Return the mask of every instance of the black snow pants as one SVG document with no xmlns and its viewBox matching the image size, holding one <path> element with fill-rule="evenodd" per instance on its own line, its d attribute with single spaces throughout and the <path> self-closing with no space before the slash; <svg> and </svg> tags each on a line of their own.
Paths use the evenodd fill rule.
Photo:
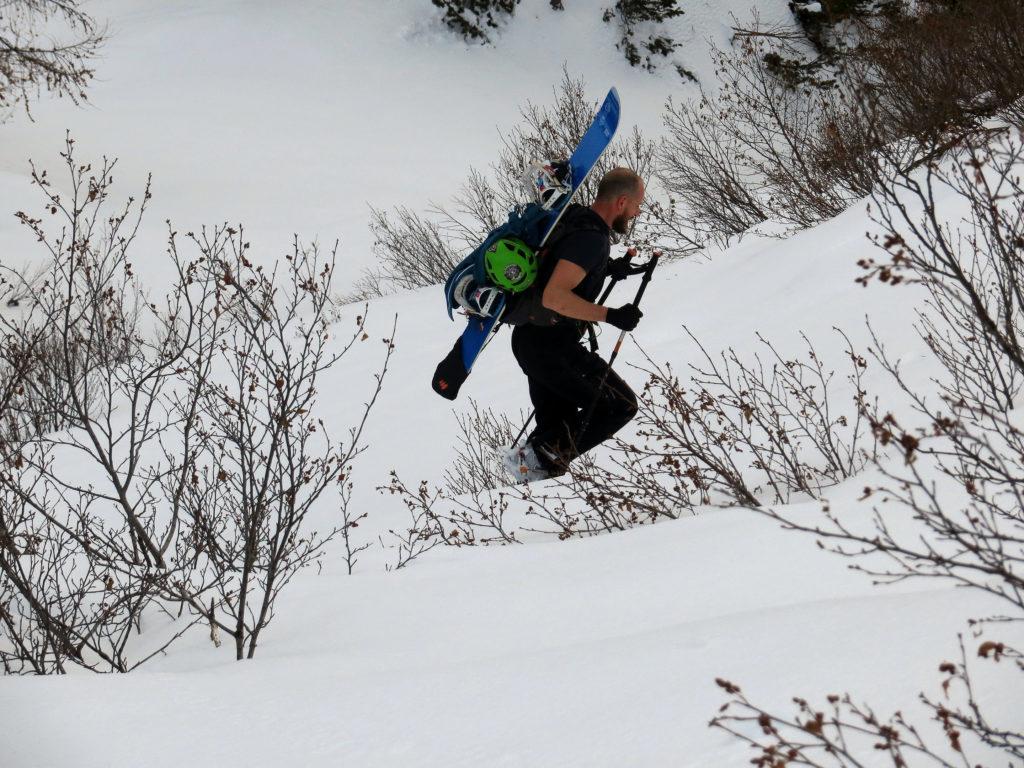
<svg viewBox="0 0 1024 768">
<path fill-rule="evenodd" d="M 544 447 L 559 458 L 558 465 L 552 469 L 564 471 L 570 461 L 612 436 L 634 417 L 637 411 L 637 398 L 630 388 L 603 359 L 582 344 L 582 325 L 564 321 L 558 325 L 547 327 L 525 325 L 514 327 L 511 344 L 514 356 L 528 379 L 530 397 L 535 409 L 536 425 L 528 438 L 533 447 Z M 585 430 L 582 423 L 592 403 L 596 403 Z M 604 376 L 604 386 L 598 390 Z"/>
</svg>

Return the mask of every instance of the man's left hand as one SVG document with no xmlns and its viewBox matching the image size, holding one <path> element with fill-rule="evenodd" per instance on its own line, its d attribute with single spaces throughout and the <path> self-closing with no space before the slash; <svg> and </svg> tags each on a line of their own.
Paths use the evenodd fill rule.
<svg viewBox="0 0 1024 768">
<path fill-rule="evenodd" d="M 606 276 L 618 281 L 623 280 L 629 276 L 632 268 L 631 260 L 631 256 L 628 251 L 627 254 L 621 257 L 609 260 L 606 271 Z"/>
</svg>

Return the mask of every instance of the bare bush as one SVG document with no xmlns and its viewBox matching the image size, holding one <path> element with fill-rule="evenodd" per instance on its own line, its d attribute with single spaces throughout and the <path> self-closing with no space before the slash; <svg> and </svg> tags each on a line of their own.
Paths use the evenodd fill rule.
<svg viewBox="0 0 1024 768">
<path fill-rule="evenodd" d="M 43 240 L 49 252 L 49 267 L 27 274 L 0 265 L 0 300 L 11 296 L 19 313 L 0 324 L 4 336 L 0 348 L 0 376 L 9 375 L 17 384 L 15 395 L 4 410 L 6 440 L 20 442 L 37 435 L 77 425 L 75 398 L 88 413 L 101 396 L 104 375 L 136 353 L 139 341 L 135 334 L 141 316 L 140 297 L 130 266 L 118 252 L 120 239 L 133 240 L 140 220 L 126 221 L 127 209 L 106 221 L 95 218 L 101 214 L 98 206 L 89 221 L 80 222 L 94 248 L 83 248 L 74 262 L 60 257 L 62 252 L 75 247 L 64 237 L 55 241 Z M 74 294 L 75 312 L 61 318 L 58 293 L 66 288 Z M 30 228 L 37 229 L 43 222 L 19 211 L 18 218 Z M 60 197 L 48 190 L 54 215 Z M 112 171 L 112 165 L 101 170 L 101 180 Z"/>
<path fill-rule="evenodd" d="M 457 415 L 459 430 L 459 443 L 456 447 L 456 457 L 451 468 L 445 471 L 444 478 L 447 491 L 452 495 L 475 494 L 506 485 L 509 479 L 507 472 L 502 466 L 501 455 L 513 442 L 517 429 L 505 415 L 498 416 L 490 409 L 481 409 L 477 402 L 470 399 L 470 412 Z"/>
<path fill-rule="evenodd" d="M 867 62 L 872 74 L 869 79 L 883 119 L 897 135 L 914 136 L 921 144 L 937 140 L 949 132 L 972 127 L 998 110 L 1019 111 L 1017 103 L 1024 94 L 1024 8 L 1015 0 L 969 0 L 953 3 L 935 1 L 920 3 L 916 13 L 892 14 L 868 36 L 856 57 Z"/>
<path fill-rule="evenodd" d="M 889 482 L 881 488 L 866 490 L 889 506 L 908 510 L 929 535 L 927 540 L 892 529 L 879 512 L 872 531 L 852 529 L 834 513 L 812 532 L 835 543 L 835 550 L 846 555 L 872 551 L 885 557 L 892 568 L 871 573 L 888 578 L 938 576 L 998 594 L 1024 609 L 1017 570 L 1024 557 L 1019 491 L 1024 475 L 1022 435 L 1010 412 L 1016 405 L 1024 362 L 1019 341 L 1021 330 L 1021 253 L 1024 194 L 1019 181 L 1024 159 L 1021 138 L 1012 131 L 999 131 L 985 139 L 967 138 L 946 156 L 910 173 L 890 163 L 880 165 L 875 217 L 885 233 L 875 241 L 890 258 L 885 262 L 863 259 L 864 285 L 875 281 L 897 286 L 911 281 L 925 285 L 931 299 L 919 314 L 919 330 L 942 370 L 933 393 L 922 393 L 905 381 L 897 362 L 889 359 L 882 340 L 875 338 L 875 355 L 911 404 L 922 425 L 908 428 L 889 412 L 873 412 L 873 428 L 881 442 L 899 447 L 906 461 L 905 471 L 883 470 Z M 928 475 L 935 472 L 966 496 L 959 505 L 938 494 Z M 946 542 L 938 548 L 930 541 Z"/>
<path fill-rule="evenodd" d="M 669 103 L 666 115 L 667 136 L 659 151 L 659 175 L 669 194 L 685 205 L 679 214 L 693 218 L 694 239 L 724 239 L 740 233 L 770 217 L 804 228 L 836 215 L 864 193 L 862 172 L 846 157 L 852 148 L 842 135 L 848 112 L 840 107 L 848 102 L 839 98 L 833 88 L 793 72 L 794 63 L 808 58 L 799 42 L 775 31 L 763 32 L 755 18 L 753 30 L 735 38 L 732 51 L 713 50 L 718 82 L 717 93 L 691 102 Z"/>
<path fill-rule="evenodd" d="M 856 703 L 849 695 L 828 695 L 826 705 L 813 705 L 804 698 L 794 698 L 795 714 L 781 717 L 750 701 L 735 684 L 719 678 L 716 682 L 731 697 L 711 723 L 751 746 L 758 755 L 750 761 L 759 766 L 805 765 L 815 768 L 861 766 L 866 755 L 876 755 L 894 768 L 904 768 L 909 765 L 931 765 L 946 768 L 982 764 L 981 758 L 993 759 L 1024 760 L 1024 737 L 1012 723 L 996 723 L 984 715 L 961 637 L 959 662 L 943 661 L 937 669 L 943 674 L 943 698 L 920 697 L 941 729 L 945 742 L 939 746 L 930 743 L 900 711 L 883 720 L 868 705 Z M 1024 673 L 1024 656 L 1017 650 L 998 642 L 985 641 L 977 645 L 977 656 L 989 663 L 1000 664 L 1019 674 Z M 955 695 L 962 703 L 949 702 Z"/>
<path fill-rule="evenodd" d="M 969 137 L 945 156 L 912 173 L 883 163 L 875 196 L 878 220 L 889 230 L 879 245 L 888 251 L 890 263 L 863 262 L 870 279 L 897 285 L 914 280 L 927 286 L 932 302 L 922 312 L 919 328 L 942 372 L 929 392 L 909 382 L 876 335 L 874 355 L 911 405 L 910 413 L 899 418 L 876 407 L 869 412 L 876 439 L 903 459 L 878 463 L 883 482 L 865 488 L 862 500 L 873 504 L 870 517 L 824 507 L 818 521 L 798 520 L 783 509 L 761 508 L 761 512 L 791 528 L 813 534 L 821 547 L 851 559 L 851 566 L 883 582 L 931 578 L 986 592 L 1012 607 L 997 623 L 1024 621 L 1024 436 L 1014 411 L 1021 373 L 1019 280 L 1022 240 L 1019 234 L 1022 195 L 1018 180 L 1022 163 L 1019 138 L 1002 130 L 982 141 Z M 733 682 L 719 681 L 731 698 L 713 723 L 754 746 L 760 765 L 779 760 L 817 766 L 850 766 L 871 750 L 881 751 L 895 767 L 907 765 L 909 756 L 934 765 L 967 765 L 985 757 L 1020 760 L 1024 755 L 1024 736 L 1017 723 L 997 723 L 985 709 L 986 697 L 975 689 L 962 639 L 960 661 L 941 663 L 943 698 L 921 697 L 945 735 L 945 745 L 929 744 L 900 713 L 885 721 L 847 697 L 829 696 L 829 706 L 819 709 L 798 698 L 796 716 L 779 716 L 749 701 Z M 977 656 L 1024 671 L 1021 652 L 991 636 L 977 646 Z M 1021 679 L 1002 676 L 1001 685 L 1018 691 Z M 979 630 L 994 621 L 972 622 Z"/>
<path fill-rule="evenodd" d="M 380 267 L 365 271 L 356 286 L 360 299 L 371 298 L 396 289 L 402 290 L 443 283 L 462 257 L 437 223 L 425 219 L 407 208 L 401 207 L 395 210 L 394 219 L 382 210 L 372 209 L 370 227 L 374 237 L 374 249 L 380 259 Z"/>
<path fill-rule="evenodd" d="M 32 356 L 50 338 L 57 348 L 45 362 L 57 396 L 44 404 L 55 421 L 71 429 L 6 444 L 0 477 L 5 513 L 0 529 L 6 546 L 0 550 L 0 569 L 18 596 L 18 620 L 27 637 L 46 638 L 27 645 L 46 650 L 31 660 L 35 671 L 61 671 L 66 663 L 123 672 L 135 665 L 126 653 L 127 635 L 160 593 L 195 602 L 196 596 L 180 594 L 181 565 L 172 560 L 174 523 L 158 516 L 153 496 L 164 472 L 146 462 L 147 449 L 170 431 L 161 399 L 182 360 L 181 330 L 190 339 L 204 319 L 195 306 L 181 301 L 186 275 L 179 271 L 179 300 L 162 313 L 154 304 L 143 304 L 145 319 L 157 329 L 156 341 L 145 341 L 136 327 L 128 327 L 122 306 L 132 306 L 131 265 L 127 258 L 149 196 L 148 186 L 138 207 L 131 199 L 120 209 L 108 210 L 113 161 L 96 168 L 76 163 L 70 138 L 63 157 L 70 180 L 70 195 L 56 193 L 45 172 L 33 170 L 33 181 L 44 194 L 46 213 L 61 222 L 60 234 L 52 238 L 41 220 L 20 212 L 18 216 L 47 251 L 53 265 L 48 279 L 18 320 L 5 320 L 5 350 Z M 23 393 L 32 390 L 33 365 L 26 365 L 16 387 Z M 13 637 L 15 649 L 24 644 Z"/>
<path fill-rule="evenodd" d="M 668 134 L 658 152 L 658 174 L 671 198 L 680 204 L 660 217 L 697 240 L 726 240 L 771 217 L 800 228 L 810 226 L 838 214 L 855 200 L 871 192 L 878 179 L 872 168 L 880 151 L 904 169 L 911 169 L 968 133 L 977 131 L 984 119 L 998 113 L 1019 116 L 1024 88 L 1019 62 L 1024 9 L 1014 0 L 989 3 L 974 0 L 965 3 L 869 4 L 831 9 L 830 19 L 846 19 L 826 37 L 809 35 L 818 48 L 815 56 L 792 29 L 762 27 L 756 18 L 750 28 L 737 29 L 732 50 L 715 52 L 717 92 L 695 101 L 668 104 L 666 119 Z"/>
<path fill-rule="evenodd" d="M 669 225 L 681 227 L 684 235 L 697 242 L 710 240 L 722 243 L 731 236 L 741 234 L 770 216 L 766 203 L 757 192 L 761 180 L 744 160 L 740 142 L 734 137 L 727 123 L 706 96 L 698 102 L 668 103 L 665 116 L 667 133 L 659 152 L 658 176 L 674 201 L 681 203 L 681 207 L 671 207 L 662 218 Z"/>
<path fill-rule="evenodd" d="M 694 513 L 694 506 L 724 499 L 729 503 L 756 506 L 768 501 L 787 502 L 797 493 L 819 498 L 823 488 L 855 475 L 874 456 L 875 444 L 868 426 L 862 377 L 867 364 L 842 333 L 850 366 L 847 382 L 853 390 L 850 407 L 838 410 L 830 390 L 834 376 L 807 341 L 806 359 L 786 359 L 764 338 L 760 339 L 771 357 L 745 364 L 731 348 L 717 361 L 694 339 L 706 362 L 692 368 L 690 386 L 683 385 L 669 366 L 650 364 L 648 384 L 641 395 L 636 440 L 614 440 L 607 457 L 583 456 L 571 465 L 568 474 L 542 486 L 519 486 L 502 466 L 501 455 L 513 441 L 514 425 L 477 406 L 459 419 L 462 435 L 453 469 L 446 473 L 447 487 L 432 488 L 425 480 L 416 488 L 407 487 L 393 472 L 391 484 L 381 490 L 400 497 L 411 514 L 409 526 L 390 532 L 390 546 L 396 553 L 396 567 L 402 567 L 435 546 L 516 542 L 520 532 L 556 535 L 560 538 L 598 535 Z"/>
<path fill-rule="evenodd" d="M 445 473 L 445 486 L 433 488 L 425 480 L 415 489 L 406 486 L 393 471 L 390 485 L 379 490 L 400 497 L 410 513 L 410 524 L 403 529 L 389 531 L 389 542 L 381 542 L 396 552 L 396 567 L 401 567 L 440 543 L 457 546 L 519 543 L 521 533 L 553 534 L 563 539 L 622 530 L 663 518 L 676 518 L 687 504 L 663 486 L 661 474 L 631 447 L 620 441 L 612 469 L 604 467 L 589 457 L 583 457 L 570 468 L 570 473 L 543 488 L 522 485 L 503 467 L 502 458 L 518 431 L 509 420 L 471 402 L 472 410 L 458 417 L 461 434 L 452 468 Z"/>
<path fill-rule="evenodd" d="M 513 489 L 486 488 L 477 493 L 456 494 L 443 487 L 433 487 L 426 481 L 422 481 L 414 488 L 409 488 L 392 469 L 389 485 L 378 487 L 378 491 L 399 497 L 409 514 L 408 524 L 401 528 L 389 529 L 387 537 L 380 537 L 381 546 L 394 552 L 394 562 L 385 566 L 389 570 L 401 568 L 437 546 L 468 546 L 519 543 L 518 530 L 507 518 L 510 506 L 515 500 L 527 497 L 530 492 Z M 510 479 L 504 478 L 503 485 L 508 483 Z"/>
<path fill-rule="evenodd" d="M 513 425 L 474 405 L 473 412 L 460 418 L 462 438 L 454 468 L 446 474 L 447 488 L 432 489 L 426 482 L 411 490 L 394 475 L 386 491 L 402 498 L 412 515 L 411 525 L 393 534 L 401 566 L 437 544 L 509 543 L 517 539 L 517 531 L 557 535 L 562 538 L 613 532 L 693 513 L 694 507 L 724 498 L 730 503 L 755 506 L 766 502 L 787 502 L 797 493 L 819 498 L 823 488 L 855 475 L 874 455 L 875 447 L 865 412 L 867 405 L 862 377 L 867 364 L 842 333 L 850 366 L 847 382 L 853 391 L 850 407 L 838 410 L 830 390 L 835 373 L 827 369 L 807 340 L 806 359 L 785 359 L 768 340 L 761 339 L 770 356 L 767 362 L 757 355 L 753 364 L 745 363 L 730 348 L 717 361 L 694 339 L 706 362 L 692 368 L 690 386 L 684 385 L 670 367 L 649 363 L 649 381 L 641 396 L 636 440 L 616 439 L 606 459 L 587 455 L 574 462 L 567 475 L 544 486 L 510 486 L 514 479 L 501 466 L 501 453 L 512 441 Z"/>
<path fill-rule="evenodd" d="M 566 476 L 558 481 L 561 493 L 552 498 L 533 495 L 530 514 L 556 523 L 560 534 L 592 535 L 596 533 L 619 531 L 692 513 L 692 496 L 676 472 L 677 462 L 674 457 L 666 456 L 653 457 L 640 448 L 617 438 L 611 448 L 609 457 L 601 463 L 593 455 L 584 455 L 573 464 Z"/>
<path fill-rule="evenodd" d="M 341 519 L 340 531 L 345 549 L 345 561 L 348 574 L 352 574 L 358 561 L 360 554 L 371 547 L 370 542 L 356 543 L 354 532 L 369 515 L 366 511 L 360 513 L 352 509 L 352 493 L 354 486 L 350 479 L 352 472 L 351 467 L 343 467 L 338 479 L 339 507 Z"/>
<path fill-rule="evenodd" d="M 44 171 L 32 177 L 45 196 L 45 216 L 56 217 L 59 235 L 52 236 L 40 217 L 18 214 L 49 254 L 54 269 L 20 316 L 3 319 L 4 376 L 0 378 L 0 424 L 24 415 L 24 393 L 33 391 L 38 350 L 49 349 L 44 371 L 56 383 L 43 402 L 62 428 L 0 441 L 0 654 L 7 672 L 60 673 L 72 664 L 98 671 L 127 671 L 163 651 L 195 622 L 206 622 L 216 645 L 222 632 L 234 640 L 237 654 L 251 657 L 282 589 L 299 569 L 313 563 L 337 529 L 321 534 L 312 529 L 309 514 L 324 490 L 339 485 L 344 506 L 351 459 L 359 452 L 362 430 L 386 371 L 392 342 L 362 416 L 344 444 L 329 440 L 315 408 L 317 378 L 364 335 L 362 316 L 347 347 L 328 347 L 328 313 L 333 261 L 298 246 L 278 273 L 252 264 L 240 232 L 224 227 L 188 240 L 198 253 L 188 261 L 179 254 L 177 233 L 170 232 L 168 254 L 177 278 L 163 300 L 142 300 L 134 281 L 129 256 L 149 194 L 110 211 L 113 160 L 94 168 L 75 162 L 70 138 L 63 154 L 71 193 L 58 194 Z M 139 659 L 129 638 L 159 612 L 170 618 L 147 645 L 158 650 Z"/>
<path fill-rule="evenodd" d="M 857 474 L 875 452 L 866 441 L 867 425 L 862 415 L 866 397 L 861 378 L 867 363 L 841 333 L 851 367 L 846 379 L 854 392 L 849 409 L 837 409 L 830 387 L 836 372 L 828 370 L 807 339 L 805 359 L 783 357 L 769 341 L 758 335 L 768 354 L 767 362 L 756 354 L 752 363 L 745 362 L 730 348 L 716 359 L 690 334 L 705 362 L 693 365 L 688 387 L 668 365 L 657 365 L 648 359 L 649 380 L 641 396 L 638 437 L 644 442 L 629 449 L 655 465 L 681 502 L 689 497 L 700 503 L 709 503 L 720 493 L 737 505 L 760 506 L 766 498 L 772 503 L 787 503 L 796 492 L 818 498 L 823 488 Z"/>
<path fill-rule="evenodd" d="M 904 170 L 883 153 L 877 172 L 880 183 L 874 198 L 877 208 L 876 218 L 887 234 L 875 240 L 887 253 L 888 261 L 861 260 L 863 285 L 873 281 L 897 285 L 910 280 L 920 281 L 930 290 L 932 311 L 921 316 L 926 339 L 953 378 L 953 390 L 1004 408 L 1013 403 L 1024 366 L 1024 355 L 1019 330 L 1024 309 L 1023 277 L 1019 247 L 1024 233 L 1024 193 L 1020 175 L 1024 160 L 1024 139 L 1017 129 L 1003 129 L 992 135 L 969 137 L 954 147 L 950 161 L 929 162 L 919 173 Z M 951 194 L 968 208 L 964 220 L 948 226 L 943 218 L 942 198 Z"/>
<path fill-rule="evenodd" d="M 31 99 L 44 91 L 69 98 L 76 103 L 87 100 L 85 90 L 94 75 L 91 65 L 106 37 L 105 31 L 96 25 L 94 19 L 82 10 L 77 0 L 5 0 L 0 7 L 0 108 L 10 108 L 20 103 L 27 109 Z M 67 37 L 62 39 L 53 37 L 54 25 L 57 21 L 63 23 Z"/>
<path fill-rule="evenodd" d="M 253 658 L 261 632 L 271 622 L 279 593 L 300 570 L 318 563 L 326 545 L 343 530 L 338 525 L 322 531 L 310 530 L 309 518 L 318 500 L 327 489 L 346 482 L 351 462 L 362 452 L 361 437 L 367 416 L 378 396 L 393 348 L 392 339 L 384 339 L 387 349 L 374 391 L 347 442 L 332 440 L 318 414 L 318 389 L 323 373 L 334 365 L 361 339 L 365 339 L 365 314 L 359 316 L 345 346 L 333 348 L 328 317 L 335 253 L 325 257 L 296 243 L 280 274 L 252 263 L 243 233 L 229 228 L 191 236 L 208 274 L 202 276 L 216 285 L 213 315 L 231 318 L 215 344 L 200 347 L 181 372 L 188 392 L 199 396 L 182 400 L 176 417 L 189 429 L 189 466 L 179 464 L 177 446 L 165 451 L 165 463 L 192 476 L 185 484 L 176 479 L 164 485 L 167 501 L 181 514 L 182 534 L 178 541 L 178 558 L 191 561 L 189 576 L 194 591 L 210 589 L 216 596 L 217 622 L 231 626 L 237 658 Z"/>
<path fill-rule="evenodd" d="M 521 524 L 526 531 L 557 534 L 562 539 L 624 530 L 663 519 L 674 519 L 691 510 L 691 497 L 665 467 L 671 460 L 661 456 L 653 458 L 631 443 L 616 438 L 606 460 L 600 461 L 591 454 L 582 455 L 570 466 L 567 474 L 556 479 L 544 490 L 529 486 L 509 488 L 505 505 L 511 500 L 522 511 Z M 460 449 L 458 459 L 460 465 L 477 468 L 477 475 L 484 477 L 481 467 L 496 468 L 500 463 L 500 456 L 512 442 L 510 431 L 498 445 L 473 452 Z M 486 475 L 497 488 L 514 480 L 504 469 L 495 469 Z M 541 523 L 549 524 L 542 528 L 535 527 Z M 527 523 L 532 518 L 538 522 Z"/>
<path fill-rule="evenodd" d="M 401 529 L 388 529 L 388 542 L 382 535 L 379 542 L 384 550 L 391 549 L 395 554 L 395 562 L 384 565 L 387 571 L 396 570 L 404 567 L 435 547 L 444 544 L 448 541 L 448 535 L 440 519 L 434 509 L 434 505 L 442 496 L 440 489 L 431 491 L 426 481 L 422 481 L 415 490 L 410 489 L 398 476 L 396 472 L 391 470 L 389 486 L 377 488 L 380 493 L 385 491 L 400 498 L 410 515 L 410 523 Z"/>
</svg>

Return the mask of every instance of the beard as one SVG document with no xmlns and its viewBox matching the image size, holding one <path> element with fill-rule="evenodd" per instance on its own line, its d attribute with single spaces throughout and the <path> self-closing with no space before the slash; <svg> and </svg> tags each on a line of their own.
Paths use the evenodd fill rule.
<svg viewBox="0 0 1024 768">
<path fill-rule="evenodd" d="M 621 235 L 627 235 L 631 219 L 624 214 L 622 214 L 613 220 L 611 227 L 613 231 Z"/>
</svg>

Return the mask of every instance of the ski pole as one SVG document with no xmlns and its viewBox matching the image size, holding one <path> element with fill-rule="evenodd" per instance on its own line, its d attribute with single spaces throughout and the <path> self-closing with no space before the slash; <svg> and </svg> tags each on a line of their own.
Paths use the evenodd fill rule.
<svg viewBox="0 0 1024 768">
<path fill-rule="evenodd" d="M 623 329 L 619 336 L 608 362 L 608 366 L 601 378 L 594 397 L 582 422 L 578 435 L 582 435 L 588 427 L 602 390 L 607 380 L 608 375 L 619 352 L 627 332 Z M 652 258 L 643 268 L 643 278 L 633 302 L 634 306 L 638 307 L 651 278 L 660 256 L 661 251 L 654 251 Z"/>
<path fill-rule="evenodd" d="M 603 305 L 608 298 L 615 285 L 624 278 L 620 278 L 616 277 L 611 280 L 600 297 L 597 302 L 598 305 Z M 522 428 L 512 443 L 513 447 L 517 445 L 535 416 L 535 409 L 530 413 Z M 635 274 L 631 270 L 629 274 Z"/>
</svg>

